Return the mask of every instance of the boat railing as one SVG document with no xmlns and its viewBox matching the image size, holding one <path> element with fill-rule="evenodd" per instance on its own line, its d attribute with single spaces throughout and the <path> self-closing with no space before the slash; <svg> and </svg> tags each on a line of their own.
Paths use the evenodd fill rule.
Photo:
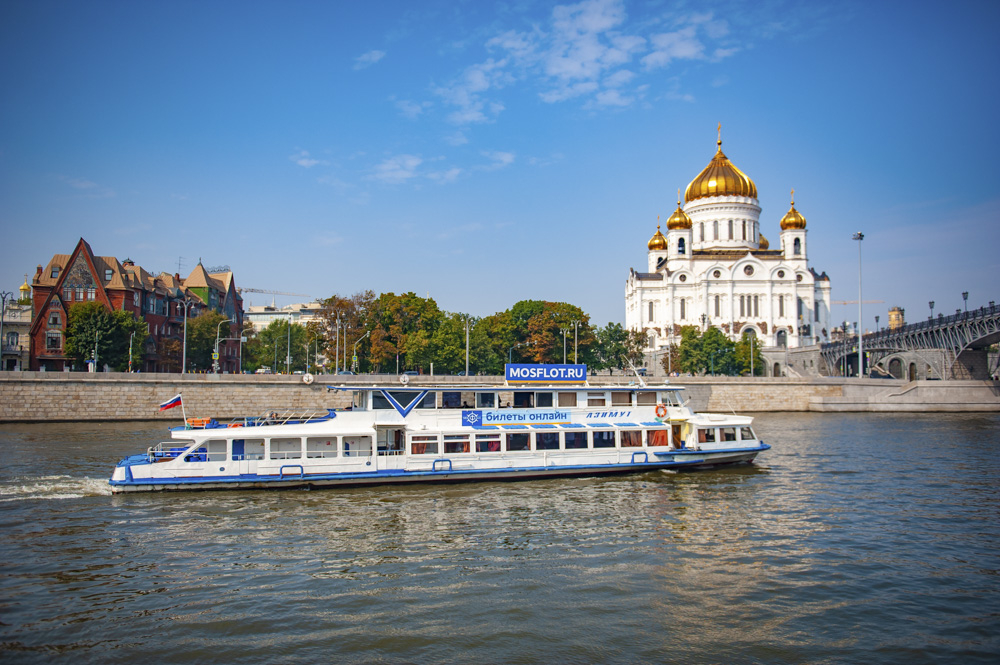
<svg viewBox="0 0 1000 665">
<path fill-rule="evenodd" d="M 173 459 L 181 455 L 187 449 L 190 444 L 183 446 L 178 446 L 176 442 L 172 441 L 158 443 L 154 446 L 147 448 L 147 457 L 151 463 Z"/>
<path fill-rule="evenodd" d="M 281 411 L 275 410 L 268 410 L 258 416 L 237 418 L 228 423 L 228 427 L 244 427 L 265 426 L 319 422 L 334 419 L 336 415 L 333 409 L 302 411 L 291 409 Z"/>
</svg>

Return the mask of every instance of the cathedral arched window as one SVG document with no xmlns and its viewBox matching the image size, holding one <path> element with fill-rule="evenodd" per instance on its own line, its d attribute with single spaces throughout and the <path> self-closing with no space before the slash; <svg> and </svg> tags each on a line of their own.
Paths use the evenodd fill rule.
<svg viewBox="0 0 1000 665">
<path fill-rule="evenodd" d="M 715 294 L 714 299 L 714 314 L 717 318 L 720 316 L 720 296 Z"/>
<path fill-rule="evenodd" d="M 699 238 L 700 242 L 704 242 L 705 240 L 705 227 L 704 222 L 700 222 L 702 223 L 699 223 Z"/>
<path fill-rule="evenodd" d="M 733 241 L 734 237 L 734 229 L 733 220 L 729 220 L 728 223 L 728 239 Z"/>
<path fill-rule="evenodd" d="M 686 253 L 685 246 L 685 242 L 684 238 L 679 238 L 677 247 L 678 249 L 678 254 L 683 255 Z"/>
<path fill-rule="evenodd" d="M 793 247 L 793 254 L 797 255 L 801 254 L 801 240 L 795 237 Z"/>
<path fill-rule="evenodd" d="M 746 220 L 742 220 L 742 240 L 745 241 L 747 240 L 747 224 Z"/>
<path fill-rule="evenodd" d="M 651 323 L 652 322 L 654 318 L 654 302 L 650 301 L 648 304 L 648 319 Z"/>
<path fill-rule="evenodd" d="M 785 315 L 784 299 L 784 295 L 778 295 L 778 314 L 779 318 L 783 318 Z"/>
<path fill-rule="evenodd" d="M 686 312 L 685 299 L 681 298 L 679 301 L 680 305 L 680 314 L 679 318 L 682 320 L 686 319 Z"/>
<path fill-rule="evenodd" d="M 719 224 L 718 220 L 713 220 L 713 240 L 719 240 L 720 236 L 719 235 Z"/>
</svg>

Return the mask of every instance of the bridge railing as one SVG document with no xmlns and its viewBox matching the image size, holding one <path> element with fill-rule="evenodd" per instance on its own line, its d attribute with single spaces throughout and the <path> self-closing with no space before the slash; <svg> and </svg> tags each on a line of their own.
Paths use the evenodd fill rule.
<svg viewBox="0 0 1000 665">
<path fill-rule="evenodd" d="M 898 336 L 928 330 L 943 328 L 962 322 L 997 316 L 1000 312 L 1000 307 L 993 302 L 987 306 L 982 306 L 977 309 L 959 312 L 955 314 L 946 316 L 939 314 L 937 318 L 911 323 L 896 329 L 887 328 L 873 333 L 867 333 L 863 335 L 864 346 L 876 347 L 879 342 L 886 341 Z M 845 346 L 857 348 L 857 334 L 850 336 L 845 340 L 821 344 L 821 350 L 840 348 Z"/>
</svg>

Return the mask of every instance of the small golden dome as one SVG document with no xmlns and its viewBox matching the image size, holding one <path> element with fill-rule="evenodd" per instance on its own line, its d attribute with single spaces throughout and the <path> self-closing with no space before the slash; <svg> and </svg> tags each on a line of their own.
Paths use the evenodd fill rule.
<svg viewBox="0 0 1000 665">
<path fill-rule="evenodd" d="M 682 209 L 680 201 L 678 200 L 676 210 L 667 221 L 667 226 L 668 230 L 687 229 L 691 229 L 693 224 L 691 219 Z M 678 191 L 678 199 L 679 197 L 679 189 Z"/>
<path fill-rule="evenodd" d="M 794 202 L 794 189 L 791 191 L 792 195 L 791 205 L 790 209 L 781 220 L 780 227 L 783 230 L 787 230 L 791 229 L 796 230 L 806 229 L 806 219 L 795 209 Z"/>
<path fill-rule="evenodd" d="M 731 162 L 721 150 L 721 125 L 720 127 L 720 137 L 717 143 L 717 152 L 709 164 L 688 186 L 685 192 L 685 202 L 689 202 L 703 198 L 721 196 L 742 196 L 757 199 L 757 190 L 753 181 Z"/>
<path fill-rule="evenodd" d="M 661 250 L 665 250 L 669 247 L 666 239 L 661 232 L 659 224 L 658 223 L 656 232 L 648 243 L 648 248 L 650 251 Z"/>
<path fill-rule="evenodd" d="M 25 280 L 23 284 L 19 288 L 20 295 L 22 299 L 30 295 L 31 289 L 28 283 L 27 276 L 25 274 Z"/>
<path fill-rule="evenodd" d="M 769 249 L 769 242 L 765 236 L 762 234 L 760 234 L 759 249 L 765 250 Z"/>
</svg>

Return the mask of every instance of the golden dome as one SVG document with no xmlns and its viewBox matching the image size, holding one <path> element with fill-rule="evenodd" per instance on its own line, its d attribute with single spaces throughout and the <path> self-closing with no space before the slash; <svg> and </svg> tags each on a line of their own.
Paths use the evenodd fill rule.
<svg viewBox="0 0 1000 665">
<path fill-rule="evenodd" d="M 769 249 L 769 242 L 765 236 L 762 234 L 760 234 L 759 249 L 765 250 Z"/>
<path fill-rule="evenodd" d="M 703 198 L 719 196 L 743 196 L 757 199 L 757 190 L 753 181 L 731 162 L 721 150 L 721 135 L 717 143 L 718 148 L 716 154 L 708 165 L 688 186 L 685 192 L 685 202 L 689 202 Z"/>
<path fill-rule="evenodd" d="M 661 232 L 659 224 L 658 223 L 656 232 L 648 243 L 648 248 L 650 251 L 659 250 L 665 250 L 669 247 L 666 239 Z"/>
<path fill-rule="evenodd" d="M 30 296 L 31 288 L 28 284 L 27 275 L 25 275 L 25 280 L 23 284 L 19 288 L 20 295 L 23 300 L 26 297 Z"/>
<path fill-rule="evenodd" d="M 693 224 L 691 219 L 683 210 L 680 201 L 678 200 L 677 205 L 678 207 L 672 215 L 667 221 L 667 226 L 668 230 L 687 229 L 691 229 Z M 678 191 L 678 199 L 679 197 L 679 189 Z"/>
<path fill-rule="evenodd" d="M 780 227 L 783 230 L 790 230 L 788 229 L 800 230 L 806 228 L 806 219 L 794 208 L 794 189 L 793 189 L 790 209 L 781 220 Z"/>
</svg>

